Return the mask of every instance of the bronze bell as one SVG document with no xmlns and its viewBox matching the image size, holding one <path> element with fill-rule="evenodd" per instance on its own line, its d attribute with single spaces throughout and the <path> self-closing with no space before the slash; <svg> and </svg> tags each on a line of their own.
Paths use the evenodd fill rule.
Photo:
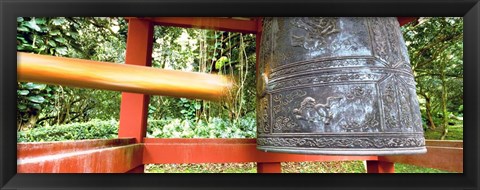
<svg viewBox="0 0 480 190">
<path fill-rule="evenodd" d="M 421 116 L 415 88 L 415 83 L 406 46 L 401 33 L 399 24 L 396 18 L 311 17 L 290 17 L 286 18 L 264 18 L 259 59 L 260 74 L 257 78 L 257 149 L 265 151 L 305 154 L 351 155 L 382 155 L 417 154 L 426 152 Z"/>
</svg>

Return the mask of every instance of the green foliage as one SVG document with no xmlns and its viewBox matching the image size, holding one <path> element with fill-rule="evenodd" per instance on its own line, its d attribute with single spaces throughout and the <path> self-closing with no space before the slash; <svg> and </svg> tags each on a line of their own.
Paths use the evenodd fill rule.
<svg viewBox="0 0 480 190">
<path fill-rule="evenodd" d="M 47 107 L 52 100 L 55 93 L 55 89 L 48 85 L 43 84 L 39 84 L 28 82 L 18 82 L 17 85 L 17 125 L 19 126 L 34 127 L 35 124 L 41 111 Z M 18 128 L 21 129 L 21 127 Z"/>
<path fill-rule="evenodd" d="M 256 163 L 224 163 L 220 164 L 208 163 L 206 164 L 150 164 L 146 165 L 145 172 L 148 173 L 256 173 Z M 363 161 L 334 161 L 332 162 L 282 162 L 282 173 L 365 173 L 366 171 L 365 166 Z M 454 173 L 436 169 L 398 163 L 395 163 L 395 173 Z"/>
<path fill-rule="evenodd" d="M 220 163 L 216 164 L 210 163 L 206 164 L 163 164 L 159 165 L 153 164 L 147 164 L 145 168 L 145 173 L 256 173 L 256 163 Z"/>
<path fill-rule="evenodd" d="M 72 140 L 95 139 L 104 139 L 117 138 L 118 128 L 118 122 L 114 120 L 105 121 L 97 120 L 93 120 L 83 123 L 75 123 L 63 125 L 57 125 L 45 127 L 30 129 L 32 130 L 20 131 L 17 134 L 17 142 L 33 142 L 56 141 Z"/>
<path fill-rule="evenodd" d="M 223 56 L 215 62 L 215 69 L 219 70 L 228 62 L 229 62 L 228 58 L 225 56 Z"/>
<path fill-rule="evenodd" d="M 167 120 L 161 120 L 149 121 L 147 131 L 147 137 L 154 138 L 254 138 L 256 135 L 256 127 L 254 118 L 249 118 L 241 119 L 236 123 L 232 123 L 226 119 L 216 118 L 211 118 L 209 123 L 200 120 L 196 123 L 188 120 L 175 119 Z"/>
<path fill-rule="evenodd" d="M 19 83 L 19 88 L 17 91 L 17 95 L 21 97 L 19 101 L 17 101 L 17 106 L 19 110 L 24 112 L 29 111 L 33 111 L 32 109 L 36 110 L 34 111 L 39 111 L 41 108 L 41 104 L 45 102 L 47 98 L 44 98 L 44 94 L 48 97 L 52 95 L 48 93 L 52 90 L 49 87 L 47 90 L 47 85 L 41 84 L 36 84 L 29 82 L 27 83 Z"/>
<path fill-rule="evenodd" d="M 235 81 L 235 91 L 233 91 L 228 99 L 222 102 L 212 102 L 200 100 L 190 100 L 182 98 L 176 98 L 156 96 L 151 97 L 149 108 L 149 120 L 154 120 L 172 118 L 178 118 L 190 123 L 210 123 L 218 121 L 209 121 L 212 117 L 225 118 L 224 122 L 229 122 L 228 126 L 233 125 L 241 125 L 237 120 L 240 118 L 255 118 L 255 97 L 256 93 L 255 82 L 255 39 L 254 35 L 243 35 L 239 33 L 233 33 L 216 31 L 170 27 L 155 27 L 155 41 L 152 55 L 153 59 L 152 67 L 189 71 L 226 75 Z M 240 129 L 243 126 L 235 126 Z"/>
<path fill-rule="evenodd" d="M 444 140 L 463 140 L 463 121 L 459 121 L 453 120 L 451 122 L 455 123 L 454 124 L 449 126 L 449 131 Z M 429 129 L 425 131 L 425 138 L 428 139 L 437 140 L 441 138 L 443 132 L 443 128 L 438 128 L 434 130 L 430 129 Z"/>
<path fill-rule="evenodd" d="M 407 45 L 413 71 L 417 85 L 417 93 L 419 97 L 422 108 L 422 116 L 427 123 L 430 129 L 435 130 L 435 126 L 439 126 L 444 129 L 443 139 L 448 131 L 449 118 L 451 114 L 462 116 L 464 111 L 460 108 L 463 104 L 463 18 L 441 17 L 421 17 L 418 22 L 413 22 L 402 27 L 403 34 Z"/>
<path fill-rule="evenodd" d="M 67 23 L 65 23 L 65 18 L 60 17 L 58 18 L 17 17 L 17 50 L 20 51 L 33 52 L 41 54 L 60 55 L 66 55 L 69 48 L 74 48 L 78 47 L 75 38 L 79 36 L 75 26 Z"/>
<path fill-rule="evenodd" d="M 427 168 L 418 166 L 410 165 L 406 164 L 396 163 L 394 167 L 395 167 L 395 173 L 452 173 L 454 172 L 450 172 L 432 168 Z"/>
<path fill-rule="evenodd" d="M 126 41 L 126 22 L 123 18 L 89 17 L 74 18 L 68 17 L 44 18 L 30 17 L 17 17 L 17 51 L 29 52 L 38 54 L 42 54 L 115 62 L 123 63 Z M 22 130 L 35 127 L 88 121 L 94 118 L 105 120 L 118 118 L 120 99 L 120 93 L 100 90 L 70 88 L 61 86 L 19 82 L 17 90 L 17 129 Z"/>
<path fill-rule="evenodd" d="M 254 138 L 256 134 L 255 120 L 252 118 L 241 119 L 238 124 L 231 124 L 228 120 L 217 118 L 212 118 L 210 123 L 206 123 L 200 120 L 197 124 L 188 120 L 174 119 L 152 120 L 147 123 L 147 137 L 164 138 Z M 72 140 L 93 139 L 116 138 L 118 130 L 118 122 L 115 120 L 103 120 L 94 119 L 87 122 L 80 122 L 68 124 L 47 126 L 17 132 L 17 142 L 34 142 L 53 141 Z"/>
</svg>

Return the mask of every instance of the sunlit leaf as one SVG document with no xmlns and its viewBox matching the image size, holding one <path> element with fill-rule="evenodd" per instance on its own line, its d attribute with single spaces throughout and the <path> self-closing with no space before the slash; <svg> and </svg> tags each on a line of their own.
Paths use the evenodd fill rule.
<svg viewBox="0 0 480 190">
<path fill-rule="evenodd" d="M 45 24 L 46 23 L 46 19 L 44 18 L 35 18 L 35 20 L 36 24 L 41 25 Z"/>
<path fill-rule="evenodd" d="M 57 47 L 56 49 L 55 47 L 55 51 L 59 54 L 62 55 L 66 55 L 68 51 L 69 50 L 65 47 Z"/>
<path fill-rule="evenodd" d="M 66 39 L 61 37 L 54 38 L 55 42 L 56 41 L 64 44 L 68 42 L 67 41 Z"/>
<path fill-rule="evenodd" d="M 58 30 L 53 30 L 49 32 L 50 35 L 55 36 L 60 34 L 62 33 Z"/>
<path fill-rule="evenodd" d="M 25 84 L 24 87 L 30 90 L 35 89 L 42 90 L 46 88 L 46 85 L 44 84 L 40 84 L 28 82 L 28 83 Z"/>
<path fill-rule="evenodd" d="M 65 18 L 61 17 L 60 18 L 56 18 L 52 19 L 52 24 L 57 25 L 57 26 L 61 25 L 66 22 Z"/>
<path fill-rule="evenodd" d="M 48 45 L 53 46 L 51 47 L 56 47 L 57 45 L 53 40 L 49 40 L 48 43 Z"/>
<path fill-rule="evenodd" d="M 17 31 L 28 32 L 29 32 L 29 29 L 27 27 L 23 26 L 19 26 L 18 28 L 17 26 Z"/>
<path fill-rule="evenodd" d="M 37 24 L 35 20 L 36 19 L 31 19 L 30 21 L 26 22 L 25 21 L 25 26 L 26 26 L 38 32 L 42 31 L 41 30 L 40 28 Z"/>
<path fill-rule="evenodd" d="M 17 90 L 17 92 L 19 95 L 23 95 L 24 96 L 29 94 L 29 91 L 27 90 Z"/>
<path fill-rule="evenodd" d="M 41 96 L 30 96 L 26 98 L 29 99 L 27 100 L 37 103 L 42 103 L 46 100 Z"/>
</svg>

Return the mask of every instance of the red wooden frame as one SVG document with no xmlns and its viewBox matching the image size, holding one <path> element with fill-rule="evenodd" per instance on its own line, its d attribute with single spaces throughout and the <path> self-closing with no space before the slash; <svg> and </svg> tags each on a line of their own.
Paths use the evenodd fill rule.
<svg viewBox="0 0 480 190">
<path fill-rule="evenodd" d="M 40 143 L 18 143 L 17 148 L 17 173 L 124 173 L 143 164 L 141 158 L 137 156 L 142 154 L 143 148 L 142 144 L 135 144 L 135 139 L 129 138 L 124 139 L 96 140 L 72 141 L 67 141 Z"/>
<path fill-rule="evenodd" d="M 256 34 L 258 30 L 257 27 L 257 19 L 253 18 L 252 19 L 248 18 L 243 19 L 235 18 L 230 18 L 208 17 L 156 17 L 152 18 L 141 18 L 149 21 L 156 25 L 169 26 L 181 27 L 186 28 L 195 28 L 216 30 L 233 32 L 250 33 Z"/>
<path fill-rule="evenodd" d="M 313 155 L 292 154 L 280 153 L 263 152 L 256 149 L 256 139 L 179 139 L 175 138 L 171 139 L 145 138 L 144 149 L 144 163 L 166 164 L 173 163 L 225 163 L 248 162 L 273 163 L 288 162 L 317 161 L 336 161 L 359 160 L 377 160 L 378 156 L 335 156 Z"/>
<path fill-rule="evenodd" d="M 441 142 L 427 141 L 427 154 L 421 155 L 379 156 L 332 156 L 291 154 L 263 152 L 256 149 L 256 139 L 169 139 L 145 138 L 143 143 L 136 143 L 134 138 L 122 138 L 121 139 L 70 141 L 38 143 L 18 143 L 17 148 L 18 161 L 17 166 L 17 173 L 50 173 L 54 172 L 69 173 L 99 173 L 112 172 L 116 173 L 131 172 L 143 172 L 143 164 L 170 164 L 193 163 L 234 163 L 257 162 L 257 173 L 281 173 L 281 162 L 328 161 L 343 161 L 358 160 L 367 161 L 367 173 L 394 173 L 394 163 L 402 163 L 441 169 L 454 172 L 463 172 L 463 143 L 459 141 L 447 141 Z"/>
<path fill-rule="evenodd" d="M 459 162 L 463 157 L 463 141 L 427 141 L 428 153 L 423 155 L 383 156 L 338 156 L 304 155 L 263 152 L 256 149 L 256 139 L 167 139 L 145 138 L 146 133 L 147 111 L 150 96 L 144 94 L 122 93 L 122 99 L 120 113 L 119 139 L 105 140 L 94 140 L 40 143 L 17 143 L 17 173 L 25 173 L 60 172 L 64 173 L 113 172 L 117 173 L 128 172 L 140 173 L 144 172 L 144 164 L 195 163 L 257 162 L 257 173 L 281 173 L 281 162 L 328 161 L 367 160 L 367 173 L 394 173 L 394 163 L 397 162 L 436 168 L 457 172 L 463 172 L 463 162 Z M 136 18 L 128 17 L 129 23 L 126 58 L 126 64 L 131 64 L 145 66 L 151 66 L 151 60 L 153 37 L 153 26 L 158 25 L 199 28 L 257 34 L 256 43 L 258 56 L 260 44 L 261 28 L 261 18 L 221 18 L 203 17 L 199 18 L 177 17 L 149 18 Z M 398 17 L 400 25 L 413 21 L 417 17 Z M 436 162 L 431 162 L 432 158 Z"/>
</svg>

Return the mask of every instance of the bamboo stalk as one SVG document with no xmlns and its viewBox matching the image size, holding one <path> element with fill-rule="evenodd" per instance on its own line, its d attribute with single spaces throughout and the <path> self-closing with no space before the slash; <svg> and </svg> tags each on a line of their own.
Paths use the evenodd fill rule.
<svg viewBox="0 0 480 190">
<path fill-rule="evenodd" d="M 108 90 L 137 93 L 146 94 L 209 100 L 218 101 L 225 97 L 232 84 L 230 80 L 223 76 L 210 74 L 159 69 L 148 67 L 129 65 L 78 59 L 51 56 L 17 52 L 17 67 L 18 81 L 63 85 L 67 86 Z"/>
</svg>

